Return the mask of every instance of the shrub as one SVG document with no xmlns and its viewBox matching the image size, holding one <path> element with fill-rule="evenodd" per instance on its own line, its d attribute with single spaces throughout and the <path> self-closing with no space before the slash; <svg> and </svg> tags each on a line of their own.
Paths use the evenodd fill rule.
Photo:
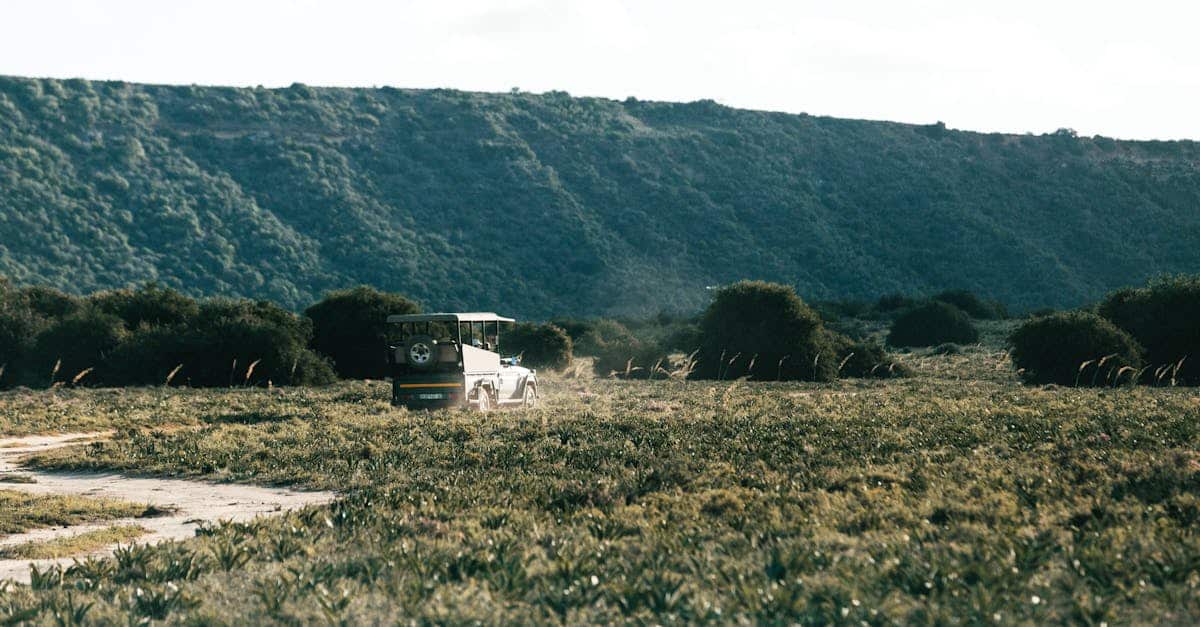
<svg viewBox="0 0 1200 627">
<path fill-rule="evenodd" d="M 107 365 L 108 357 L 129 334 L 121 318 L 90 308 L 86 308 L 53 323 L 37 337 L 32 360 L 32 372 L 27 372 L 26 376 L 39 377 L 44 374 L 48 382 L 56 364 L 55 380 L 71 379 L 86 369 L 95 368 L 88 381 L 99 380 Z"/>
<path fill-rule="evenodd" d="M 97 377 L 107 385 L 148 385 L 165 383 L 168 376 L 176 367 L 181 366 L 171 381 L 177 385 L 186 383 L 192 370 L 198 369 L 195 356 L 205 348 L 195 343 L 188 328 L 181 326 L 156 326 L 142 325 L 130 332 L 129 336 L 113 350 L 107 366 Z"/>
<path fill-rule="evenodd" d="M 1145 350 L 1145 359 L 1154 367 L 1180 364 L 1174 375 L 1178 381 L 1190 385 L 1200 385 L 1200 275 L 1162 278 L 1145 288 L 1120 290 L 1109 295 L 1098 307 L 1098 313 L 1132 336 Z"/>
<path fill-rule="evenodd" d="M 666 329 L 659 343 L 663 349 L 671 350 L 689 354 L 697 350 L 702 342 L 702 334 L 698 324 L 689 322 L 677 322 Z"/>
<path fill-rule="evenodd" d="M 857 318 L 868 314 L 872 309 L 872 305 L 866 302 L 851 300 L 826 300 L 811 302 L 811 307 L 816 311 L 823 321 L 827 323 L 836 322 L 848 318 Z"/>
<path fill-rule="evenodd" d="M 523 364 L 530 367 L 559 369 L 567 367 L 572 362 L 572 341 L 564 330 L 552 324 L 518 323 L 501 335 L 501 346 L 506 355 L 521 354 Z"/>
<path fill-rule="evenodd" d="M 802 301 L 789 286 L 758 281 L 743 281 L 717 290 L 711 303 L 701 318 L 701 345 L 693 377 L 703 379 L 728 379 L 746 376 L 758 380 L 807 380 L 830 381 L 836 378 L 837 362 L 831 343 L 818 315 Z"/>
<path fill-rule="evenodd" d="M 392 331 L 386 321 L 387 315 L 419 313 L 417 304 L 398 294 L 382 292 L 366 285 L 355 288 L 328 293 L 323 300 L 309 307 L 304 313 L 313 323 L 312 347 L 318 352 L 330 358 L 339 375 L 346 378 L 381 378 L 387 376 L 386 347 Z"/>
<path fill-rule="evenodd" d="M 141 325 L 114 352 L 106 378 L 117 384 L 162 384 L 176 367 L 181 367 L 171 382 L 200 387 L 219 387 L 233 385 L 259 385 L 268 382 L 279 385 L 321 385 L 333 382 L 337 377 L 328 361 L 307 347 L 311 337 L 311 322 L 270 303 L 239 300 L 216 299 L 199 304 L 198 314 L 186 324 L 153 326 Z"/>
<path fill-rule="evenodd" d="M 912 369 L 897 361 L 877 342 L 852 339 L 840 333 L 830 332 L 830 341 L 837 359 L 838 376 L 852 378 L 894 378 L 912 375 Z"/>
<path fill-rule="evenodd" d="M 593 369 L 598 376 L 612 376 L 631 379 L 666 378 L 671 366 L 670 351 L 652 342 L 646 342 L 630 336 L 628 338 L 607 343 L 594 358 Z"/>
<path fill-rule="evenodd" d="M 549 320 L 549 323 L 562 329 L 571 339 L 577 351 L 580 341 L 586 333 L 593 328 L 593 321 L 576 319 L 565 317 L 558 317 Z"/>
<path fill-rule="evenodd" d="M 634 335 L 623 325 L 617 321 L 606 319 L 597 319 L 590 322 L 574 345 L 575 354 L 597 356 L 614 349 L 627 348 L 637 341 Z"/>
<path fill-rule="evenodd" d="M 944 343 L 935 347 L 931 350 L 931 354 L 938 355 L 960 355 L 963 351 L 962 347 L 958 344 L 954 343 Z"/>
<path fill-rule="evenodd" d="M 50 319 L 60 319 L 79 312 L 84 308 L 85 302 L 81 298 L 66 294 L 53 288 L 41 286 L 31 286 L 20 289 L 20 295 L 29 309 L 36 314 Z"/>
<path fill-rule="evenodd" d="M 122 319 L 131 330 L 144 324 L 155 325 L 168 325 L 184 323 L 196 316 L 199 310 L 199 305 L 195 300 L 172 289 L 159 286 L 153 283 L 149 283 L 135 290 L 124 289 L 101 292 L 93 295 L 90 300 L 97 309 Z"/>
<path fill-rule="evenodd" d="M 1103 385 L 1116 382 L 1128 376 L 1131 381 L 1136 376 L 1124 368 L 1135 369 L 1141 366 L 1141 348 L 1133 338 L 1107 320 L 1089 312 L 1064 312 L 1031 319 L 1016 329 L 1010 337 L 1012 359 L 1025 381 L 1032 383 L 1055 383 L 1065 385 Z"/>
<path fill-rule="evenodd" d="M 975 343 L 978 339 L 978 332 L 968 315 L 952 305 L 937 301 L 931 301 L 908 311 L 898 317 L 891 326 L 887 340 L 888 345 L 900 347 L 914 347 L 933 346 L 949 342 L 964 344 Z"/>
<path fill-rule="evenodd" d="M 32 310 L 22 296 L 14 291 L 0 294 L 0 365 L 4 370 L 0 377 L 0 387 L 8 387 L 21 383 L 21 375 L 34 354 L 36 337 L 50 322 Z"/>
<path fill-rule="evenodd" d="M 934 296 L 932 300 L 952 305 L 961 310 L 973 318 L 985 320 L 1007 318 L 1007 309 L 1002 303 L 995 301 L 986 301 L 980 298 L 975 294 L 967 290 L 956 289 L 944 291 Z"/>
<path fill-rule="evenodd" d="M 881 296 L 871 308 L 871 311 L 877 315 L 891 315 L 899 313 L 918 305 L 918 301 L 910 297 L 897 293 Z"/>
<path fill-rule="evenodd" d="M 336 381 L 336 374 L 327 360 L 312 353 L 308 346 L 312 336 L 312 324 L 309 319 L 297 316 L 268 301 L 241 301 L 218 299 L 202 303 L 193 327 L 185 336 L 184 345 L 191 358 L 183 361 L 192 385 L 215 386 L 234 384 L 256 384 L 268 381 L 293 385 L 322 385 Z M 248 367 L 256 362 L 251 374 Z"/>
</svg>

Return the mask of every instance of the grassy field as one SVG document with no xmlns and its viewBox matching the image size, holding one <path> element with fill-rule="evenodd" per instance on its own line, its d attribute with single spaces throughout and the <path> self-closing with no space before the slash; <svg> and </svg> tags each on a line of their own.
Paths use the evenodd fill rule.
<svg viewBox="0 0 1200 627">
<path fill-rule="evenodd" d="M 313 390 L 59 390 L 0 394 L 0 433 L 117 429 L 110 442 L 51 452 L 33 460 L 39 468 L 95 469 L 334 489 L 346 494 L 342 501 L 256 523 L 207 525 L 194 540 L 123 550 L 109 560 L 88 560 L 64 571 L 37 572 L 30 587 L 11 587 L 0 596 L 0 615 L 49 623 L 68 618 L 118 622 L 163 618 L 202 624 L 257 622 L 752 622 L 851 623 L 1194 622 L 1200 618 L 1200 399 L 1193 390 L 1162 388 L 1077 389 L 1021 387 L 999 350 L 972 348 L 960 355 L 903 354 L 919 374 L 911 379 L 827 384 L 657 381 L 637 382 L 547 377 L 543 407 L 529 412 L 409 412 L 389 407 L 386 384 L 360 382 Z"/>
<path fill-rule="evenodd" d="M 146 514 L 148 506 L 107 499 L 99 499 L 76 496 L 36 495 L 0 488 L 0 535 L 12 534 L 36 528 L 57 527 L 74 524 L 141 516 Z"/>
<path fill-rule="evenodd" d="M 131 542 L 149 532 L 139 525 L 114 525 L 70 536 L 55 538 L 50 540 L 24 543 L 0 548 L 0 558 L 11 559 L 47 559 L 71 557 L 89 553 L 114 544 Z"/>
</svg>

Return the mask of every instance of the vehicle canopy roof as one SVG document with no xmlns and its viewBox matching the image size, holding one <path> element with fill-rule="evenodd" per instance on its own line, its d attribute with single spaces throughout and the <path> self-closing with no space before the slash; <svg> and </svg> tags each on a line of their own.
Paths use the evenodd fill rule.
<svg viewBox="0 0 1200 627">
<path fill-rule="evenodd" d="M 388 323 L 434 322 L 515 322 L 515 319 L 500 316 L 493 312 L 461 312 L 459 313 L 434 313 L 420 314 L 390 315 L 386 318 Z"/>
</svg>

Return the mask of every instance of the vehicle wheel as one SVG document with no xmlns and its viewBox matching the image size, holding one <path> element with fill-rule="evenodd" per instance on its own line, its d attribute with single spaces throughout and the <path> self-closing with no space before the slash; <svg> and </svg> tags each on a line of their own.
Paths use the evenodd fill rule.
<svg viewBox="0 0 1200 627">
<path fill-rule="evenodd" d="M 529 409 L 536 407 L 537 403 L 537 399 L 536 386 L 532 384 L 528 384 L 525 386 L 524 399 L 523 404 L 524 408 Z"/>
<path fill-rule="evenodd" d="M 480 388 L 478 394 L 478 402 L 477 406 L 479 411 L 482 413 L 486 413 L 490 411 L 492 407 L 492 404 L 490 394 L 486 388 Z"/>
<path fill-rule="evenodd" d="M 406 360 L 408 365 L 413 368 L 423 370 L 431 368 L 437 363 L 437 346 L 431 336 L 422 335 L 413 337 L 408 341 L 405 354 Z"/>
</svg>

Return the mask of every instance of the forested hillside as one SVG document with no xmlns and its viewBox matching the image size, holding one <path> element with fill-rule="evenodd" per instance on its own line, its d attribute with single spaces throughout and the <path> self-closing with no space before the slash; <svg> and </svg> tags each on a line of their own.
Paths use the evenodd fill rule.
<svg viewBox="0 0 1200 627">
<path fill-rule="evenodd" d="M 1129 142 L 1070 135 L 1018 136 L 953 131 L 944 128 L 737 110 L 706 102 L 675 104 L 576 98 L 563 94 L 478 94 L 442 90 L 165 87 L 123 83 L 0 78 L 0 275 L 77 292 L 154 281 L 195 294 L 265 297 L 299 310 L 330 289 L 363 283 L 411 295 L 433 309 L 492 309 L 523 316 L 626 314 L 697 309 L 708 300 L 706 287 L 754 277 L 792 284 L 806 298 L 859 297 L 960 287 L 992 295 L 1018 308 L 1081 303 L 1154 274 L 1200 269 L 1200 146 L 1193 142 Z"/>
</svg>

